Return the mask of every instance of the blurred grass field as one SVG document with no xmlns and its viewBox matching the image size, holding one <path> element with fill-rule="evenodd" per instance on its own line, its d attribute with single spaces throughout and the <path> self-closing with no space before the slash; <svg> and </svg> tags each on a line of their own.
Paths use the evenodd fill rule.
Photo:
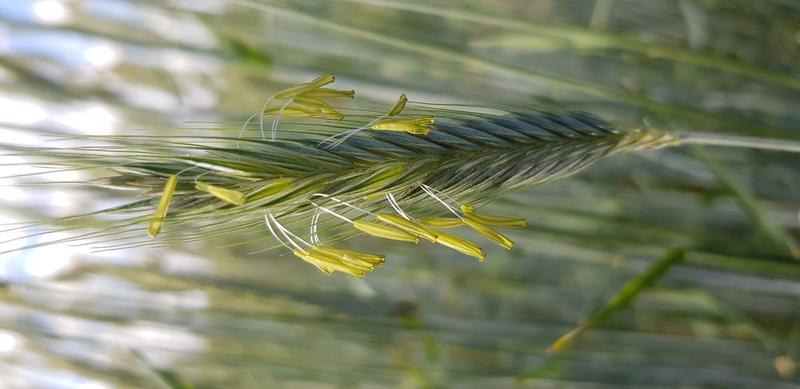
<svg viewBox="0 0 800 389">
<path fill-rule="evenodd" d="M 174 247 L 95 252 L 79 246 L 53 245 L 0 255 L 0 388 L 358 388 L 615 387 L 800 388 L 800 186 L 800 156 L 789 153 L 694 147 L 636 153 L 604 160 L 577 176 L 516 192 L 487 206 L 492 213 L 525 217 L 530 227 L 510 233 L 518 245 L 511 251 L 486 246 L 488 260 L 480 264 L 442 248 L 413 249 L 368 239 L 358 240 L 359 248 L 387 251 L 387 264 L 363 279 L 324 275 L 285 252 L 251 253 L 274 243 L 265 230 L 263 242 L 231 246 L 198 242 Z M 320 1 L 215 0 L 13 0 L 0 5 L 0 145 L 35 145 L 53 142 L 44 133 L 107 135 L 165 133 L 203 128 L 231 134 L 278 89 L 335 71 L 338 85 L 372 101 L 391 104 L 401 92 L 416 101 L 496 107 L 562 108 L 587 111 L 624 125 L 800 140 L 800 3 L 790 0 L 678 0 Z M 0 224 L 85 212 L 121 201 L 100 191 L 72 185 L 26 186 L 0 177 Z M 678 247 L 686 251 L 630 303 L 605 315 L 561 353 L 546 353 L 553 342 L 599 312 L 627 284 Z M 5 157 L 1 177 L 35 169 Z M 5 229 L 0 235 L 0 252 L 13 247 L 9 240 L 27 232 Z M 64 172 L 53 181 L 80 181 L 80 174 Z M 44 238 L 32 235 L 24 243 L 35 244 Z"/>
</svg>

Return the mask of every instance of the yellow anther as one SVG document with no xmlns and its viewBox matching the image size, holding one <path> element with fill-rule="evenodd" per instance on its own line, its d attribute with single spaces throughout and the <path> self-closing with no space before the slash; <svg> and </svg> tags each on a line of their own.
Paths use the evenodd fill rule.
<svg viewBox="0 0 800 389">
<path fill-rule="evenodd" d="M 302 106 L 294 105 L 282 109 L 282 111 L 280 107 L 273 107 L 269 108 L 264 111 L 264 115 L 276 115 L 279 111 L 282 116 L 295 117 L 309 117 L 320 116 L 323 114 L 320 110 Z"/>
<path fill-rule="evenodd" d="M 320 108 L 319 113 L 314 116 L 326 119 L 342 120 L 345 116 L 333 108 Z"/>
<path fill-rule="evenodd" d="M 285 89 L 278 92 L 274 95 L 274 99 L 285 99 L 297 96 L 319 88 L 323 86 L 335 82 L 335 77 L 333 73 L 327 73 L 307 83 Z"/>
<path fill-rule="evenodd" d="M 461 210 L 466 218 L 468 216 L 474 221 L 488 226 L 510 228 L 523 228 L 527 227 L 527 220 L 520 218 L 502 217 L 498 216 L 482 215 L 475 213 L 475 209 L 473 205 L 465 204 L 461 206 Z"/>
<path fill-rule="evenodd" d="M 246 203 L 246 198 L 244 194 L 238 191 L 221 187 L 214 185 L 198 181 L 195 186 L 196 189 L 210 194 L 222 200 L 234 205 L 242 205 Z"/>
<path fill-rule="evenodd" d="M 504 235 L 477 221 L 469 214 L 465 214 L 464 223 L 475 231 L 485 236 L 499 245 L 507 249 L 511 249 L 514 244 L 511 240 Z"/>
<path fill-rule="evenodd" d="M 472 217 L 477 221 L 486 225 L 498 227 L 513 228 L 523 228 L 527 227 L 527 221 L 522 218 L 517 218 L 503 217 L 483 215 L 473 214 Z"/>
<path fill-rule="evenodd" d="M 398 132 L 404 132 L 412 134 L 426 135 L 430 132 L 430 128 L 435 122 L 434 117 L 417 117 L 419 118 L 391 119 L 384 119 L 373 125 L 370 128 L 374 130 L 393 131 Z"/>
<path fill-rule="evenodd" d="M 322 100 L 318 98 L 308 98 L 298 97 L 294 99 L 294 103 L 299 106 L 313 110 L 315 110 L 321 114 L 332 118 L 341 119 L 344 117 L 343 115 L 331 106 Z"/>
<path fill-rule="evenodd" d="M 408 100 L 405 94 L 401 94 L 401 95 L 396 103 L 387 114 L 389 116 L 394 116 L 400 113 L 404 109 L 406 104 Z"/>
<path fill-rule="evenodd" d="M 322 100 L 318 98 L 310 97 L 297 97 L 293 99 L 293 102 L 299 105 L 308 107 L 316 109 L 320 109 L 324 107 L 333 109 L 329 104 Z"/>
<path fill-rule="evenodd" d="M 168 178 L 162 193 L 159 204 L 149 224 L 148 235 L 152 238 L 156 237 L 159 233 L 163 225 L 166 215 L 177 185 L 177 175 L 173 175 Z"/>
<path fill-rule="evenodd" d="M 382 255 L 363 253 L 357 251 L 324 247 L 317 247 L 314 249 L 337 256 L 342 262 L 358 267 L 371 270 L 383 264 L 386 256 Z"/>
<path fill-rule="evenodd" d="M 346 261 L 342 253 L 326 248 L 316 246 L 310 249 L 309 254 L 314 258 L 325 263 L 336 270 L 351 274 L 355 273 L 362 274 L 362 275 L 374 269 L 374 265 L 364 261 Z"/>
<path fill-rule="evenodd" d="M 364 221 L 354 221 L 353 226 L 358 230 L 373 236 L 386 239 L 418 243 L 419 239 L 416 235 L 410 234 L 402 230 L 393 227 L 387 226 L 372 222 Z"/>
<path fill-rule="evenodd" d="M 475 213 L 464 213 L 465 217 L 468 217 L 475 221 L 489 226 L 509 228 L 523 228 L 527 227 L 527 222 L 525 219 L 521 218 L 501 217 L 497 216 L 480 215 Z"/>
<path fill-rule="evenodd" d="M 316 246 L 310 248 L 306 253 L 300 252 L 302 258 L 318 267 L 319 269 L 328 274 L 327 270 L 338 271 L 358 277 L 363 277 L 372 268 L 344 262 L 339 255 L 324 248 L 317 247 Z M 295 250 L 295 255 L 299 256 Z"/>
<path fill-rule="evenodd" d="M 465 239 L 456 236 L 441 232 L 437 232 L 437 238 L 435 242 L 451 248 L 465 254 L 476 258 L 482 262 L 485 257 L 481 247 Z"/>
<path fill-rule="evenodd" d="M 268 108 L 264 111 L 264 115 L 275 115 L 279 114 L 283 116 L 298 117 L 319 117 L 331 119 L 342 119 L 344 116 L 333 108 L 321 106 L 311 106 L 303 104 L 292 104 L 286 107 L 272 107 Z"/>
<path fill-rule="evenodd" d="M 397 215 L 386 214 L 384 213 L 380 213 L 376 215 L 379 220 L 392 225 L 412 234 L 433 242 L 436 242 L 436 233 L 417 223 L 405 219 Z"/>
<path fill-rule="evenodd" d="M 299 250 L 294 250 L 293 253 L 296 256 L 313 265 L 325 274 L 329 275 L 333 274 L 334 271 L 335 270 L 321 263 L 308 255 L 310 254 Z"/>
<path fill-rule="evenodd" d="M 465 223 L 461 219 L 457 218 L 429 218 L 427 219 L 423 219 L 419 222 L 426 226 L 432 227 L 447 228 L 457 227 L 462 225 Z"/>
<path fill-rule="evenodd" d="M 352 90 L 339 90 L 328 88 L 318 88 L 305 92 L 297 96 L 315 98 L 338 97 L 354 97 L 356 91 Z"/>
</svg>

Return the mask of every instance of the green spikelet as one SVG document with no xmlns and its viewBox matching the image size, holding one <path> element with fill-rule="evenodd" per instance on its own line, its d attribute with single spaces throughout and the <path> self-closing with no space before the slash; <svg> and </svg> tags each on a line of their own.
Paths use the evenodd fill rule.
<svg viewBox="0 0 800 389">
<path fill-rule="evenodd" d="M 137 136 L 120 136 L 103 139 L 112 143 L 102 149 L 63 150 L 39 148 L 24 150 L 44 164 L 56 168 L 101 168 L 111 172 L 111 176 L 91 183 L 108 188 L 145 191 L 145 199 L 102 212 L 127 216 L 104 223 L 85 216 L 60 219 L 60 228 L 111 228 L 115 233 L 91 233 L 82 235 L 97 247 L 111 249 L 233 237 L 237 240 L 252 240 L 264 236 L 263 216 L 267 210 L 296 231 L 309 227 L 313 215 L 325 208 L 327 219 L 337 220 L 326 228 L 338 231 L 327 243 L 363 232 L 363 224 L 385 229 L 399 225 L 420 226 L 426 219 L 447 216 L 448 208 L 421 188 L 422 184 L 437 191 L 456 209 L 460 204 L 489 201 L 512 189 L 538 184 L 572 175 L 603 157 L 634 150 L 656 148 L 678 143 L 676 138 L 660 130 L 624 131 L 593 115 L 577 112 L 518 111 L 489 115 L 437 108 L 407 107 L 401 111 L 393 108 L 392 123 L 416 123 L 424 119 L 425 131 L 388 131 L 376 123 L 386 123 L 379 116 L 370 123 L 361 115 L 345 120 L 357 130 L 341 133 L 341 127 L 329 126 L 323 118 L 313 131 L 297 132 L 281 129 L 275 141 L 219 137 L 166 140 Z M 165 177 L 174 177 L 168 229 L 155 240 L 144 240 L 137 224 L 152 222 L 152 212 L 159 200 L 160 186 Z M 320 89 L 313 82 L 297 93 Z M 302 235 L 319 240 L 317 229 Z M 432 230 L 424 236 L 435 241 L 438 232 Z M 291 242 L 297 248 L 304 242 L 299 236 Z M 321 140 L 340 137 L 338 141 L 322 145 Z M 501 239 L 502 246 L 511 248 L 510 240 Z M 495 242 L 503 234 L 492 232 Z"/>
</svg>

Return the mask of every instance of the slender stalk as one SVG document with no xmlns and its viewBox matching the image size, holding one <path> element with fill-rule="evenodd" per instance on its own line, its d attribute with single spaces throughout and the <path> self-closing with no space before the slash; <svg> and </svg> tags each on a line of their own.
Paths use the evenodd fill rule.
<svg viewBox="0 0 800 389">
<path fill-rule="evenodd" d="M 569 347 L 575 339 L 587 330 L 604 320 L 613 313 L 629 305 L 640 293 L 644 289 L 650 286 L 658 280 L 675 264 L 683 260 L 685 255 L 685 250 L 681 248 L 676 248 L 670 250 L 660 259 L 652 264 L 650 268 L 644 273 L 632 279 L 622 287 L 622 288 L 604 307 L 574 329 L 559 338 L 551 344 L 547 351 L 550 353 L 558 353 Z"/>
<path fill-rule="evenodd" d="M 676 134 L 681 144 L 688 144 L 714 146 L 731 147 L 787 152 L 800 153 L 800 141 L 794 141 L 782 139 L 770 139 L 759 137 L 725 135 L 697 132 Z"/>
</svg>

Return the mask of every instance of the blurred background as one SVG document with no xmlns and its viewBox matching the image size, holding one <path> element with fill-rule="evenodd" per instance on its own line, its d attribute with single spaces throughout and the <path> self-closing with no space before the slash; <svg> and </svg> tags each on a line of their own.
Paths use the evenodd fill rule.
<svg viewBox="0 0 800 389">
<path fill-rule="evenodd" d="M 383 243 L 388 263 L 363 279 L 325 275 L 284 252 L 252 253 L 273 243 L 265 230 L 264 241 L 230 247 L 196 242 L 176 247 L 98 251 L 85 246 L 57 244 L 0 254 L 0 387 L 6 388 L 596 388 L 615 387 L 800 388 L 800 170 L 800 156 L 780 152 L 684 147 L 626 155 L 605 160 L 576 176 L 519 192 L 494 202 L 486 212 L 526 217 L 530 227 L 510 234 L 518 245 L 511 251 L 486 246 L 488 261 L 480 264 L 446 249 L 419 250 L 367 239 L 358 242 L 365 251 Z M 233 132 L 277 90 L 334 71 L 339 89 L 355 89 L 365 99 L 391 104 L 400 93 L 424 102 L 585 110 L 623 125 L 800 140 L 800 3 L 795 0 L 335 0 L 5 0 L 0 3 L 0 147 L 59 145 L 44 133 L 105 135 L 157 133 L 168 129 L 201 127 Z M 0 252 L 54 239 L 13 227 L 14 223 L 90 211 L 122 202 L 125 196 L 69 183 L 86 179 L 77 172 L 59 172 L 42 176 L 53 185 L 27 186 L 16 175 L 38 172 L 23 156 L 0 155 Z M 629 306 L 615 311 L 560 354 L 547 354 L 546 347 L 603 307 L 630 280 L 675 247 L 688 248 L 683 262 L 673 266 Z"/>
</svg>

